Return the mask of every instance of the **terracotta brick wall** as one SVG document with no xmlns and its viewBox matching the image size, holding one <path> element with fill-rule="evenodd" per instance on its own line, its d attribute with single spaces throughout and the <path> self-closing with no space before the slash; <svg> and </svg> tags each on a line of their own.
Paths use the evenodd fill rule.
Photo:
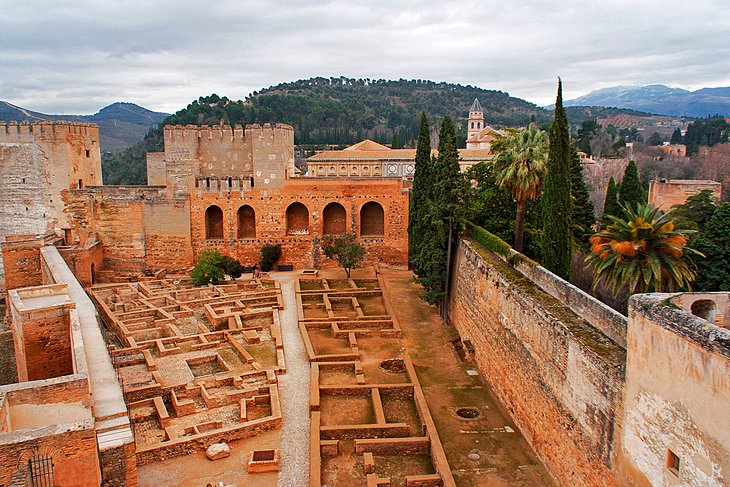
<svg viewBox="0 0 730 487">
<path fill-rule="evenodd" d="M 70 333 L 70 318 L 66 307 L 59 308 L 44 308 L 37 311 L 25 313 L 22 319 L 18 316 L 14 316 L 13 327 L 22 335 L 15 338 L 16 359 L 18 370 L 18 377 L 20 381 L 29 381 L 53 378 L 73 374 L 73 364 Z"/>
<path fill-rule="evenodd" d="M 614 472 L 615 439 L 620 433 L 621 399 L 624 382 L 625 350 L 611 341 L 561 303 L 544 292 L 494 254 L 485 250 L 476 251 L 465 241 L 461 241 L 456 257 L 452 296 L 450 303 L 450 318 L 462 338 L 473 342 L 478 367 L 538 455 L 561 485 L 584 486 L 603 485 L 619 485 Z"/>
<path fill-rule="evenodd" d="M 191 226 L 193 250 L 196 257 L 205 248 L 215 248 L 246 263 L 258 262 L 260 258 L 260 248 L 265 243 L 282 243 L 282 255 L 280 262 L 293 264 L 298 267 L 329 266 L 337 265 L 322 256 L 318 242 L 324 233 L 323 209 L 332 202 L 339 203 L 345 209 L 344 226 L 346 231 L 354 231 L 359 237 L 361 225 L 360 211 L 367 202 L 376 202 L 383 207 L 383 236 L 365 236 L 359 240 L 366 248 L 366 259 L 370 262 L 378 262 L 394 265 L 407 265 L 407 216 L 408 194 L 400 180 L 389 180 L 379 179 L 376 184 L 370 180 L 329 180 L 293 179 L 287 181 L 285 187 L 278 189 L 254 189 L 250 192 L 221 194 L 201 192 L 191 198 Z M 305 234 L 287 235 L 287 210 L 293 203 L 301 203 L 308 209 L 308 223 L 299 226 L 307 227 Z M 256 238 L 238 240 L 238 209 L 246 204 L 254 209 L 256 225 L 255 232 Z M 213 204 L 223 210 L 223 239 L 206 239 L 205 212 Z"/>
<path fill-rule="evenodd" d="M 60 432 L 40 438 L 32 438 L 23 443 L 0 444 L 0 485 L 9 485 L 11 478 L 18 468 L 27 468 L 28 460 L 36 449 L 42 454 L 50 455 L 53 461 L 53 473 L 54 485 L 58 487 L 98 487 L 100 483 L 99 466 L 96 448 L 96 435 L 93 429 L 84 429 Z"/>
</svg>

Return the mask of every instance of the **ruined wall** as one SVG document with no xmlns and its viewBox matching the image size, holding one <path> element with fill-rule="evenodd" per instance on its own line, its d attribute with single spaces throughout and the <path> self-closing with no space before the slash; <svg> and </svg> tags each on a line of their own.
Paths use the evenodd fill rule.
<svg viewBox="0 0 730 487">
<path fill-rule="evenodd" d="M 530 444 L 560 485 L 584 486 L 599 485 L 622 485 L 615 473 L 615 438 L 620 436 L 621 401 L 624 378 L 625 350 L 576 313 L 541 289 L 495 254 L 483 249 L 477 250 L 477 245 L 462 239 L 456 253 L 451 295 L 448 315 L 463 340 L 469 340 L 475 348 L 475 358 L 479 368 Z"/>
<path fill-rule="evenodd" d="M 625 413 L 621 452 L 624 456 L 627 474 L 634 486 L 662 486 L 685 485 L 717 487 L 730 484 L 730 418 L 727 407 L 730 402 L 730 331 L 711 324 L 678 308 L 675 295 L 659 294 L 632 295 L 629 305 L 629 325 L 625 396 Z M 670 452 L 678 457 L 679 469 L 673 471 L 668 463 Z M 689 292 L 678 297 L 693 296 Z"/>
<path fill-rule="evenodd" d="M 19 381 L 27 381 L 40 380 L 74 374 L 71 346 L 70 323 L 69 309 L 73 304 L 30 311 L 20 314 L 13 314 L 13 327 L 14 327 L 16 359 Z"/>
<path fill-rule="evenodd" d="M 72 188 L 102 184 L 98 126 L 91 124 L 43 121 L 31 124 L 0 123 L 0 241 L 7 235 L 30 234 L 43 234 L 68 225 L 63 210 L 64 206 L 60 196 L 62 191 Z M 0 291 L 4 290 L 4 271 L 0 263 Z"/>
<path fill-rule="evenodd" d="M 167 194 L 163 188 L 140 187 L 100 187 L 91 189 L 67 191 L 64 195 L 70 219 L 77 225 L 90 229 L 97 233 L 103 249 L 103 268 L 109 270 L 138 271 L 150 268 L 184 269 L 192 265 L 192 255 L 190 239 L 190 211 L 187 194 L 179 197 Z"/>
<path fill-rule="evenodd" d="M 595 209 L 596 217 L 600 217 L 603 212 L 603 208 L 607 189 L 610 178 L 613 177 L 616 183 L 619 183 L 623 178 L 626 167 L 630 159 L 624 158 L 613 159 L 597 158 L 591 162 L 583 164 L 584 180 Z"/>
<path fill-rule="evenodd" d="M 332 266 L 336 264 L 325 259 L 319 249 L 319 241 L 323 233 L 324 224 L 322 214 L 324 207 L 331 202 L 337 202 L 345 208 L 346 231 L 355 231 L 359 236 L 360 222 L 360 209 L 367 203 L 372 201 L 382 205 L 384 212 L 384 232 L 382 236 L 370 236 L 359 239 L 365 247 L 367 262 L 379 262 L 394 265 L 407 265 L 407 232 L 408 194 L 402 181 L 379 179 L 376 185 L 370 180 L 289 179 L 283 188 L 261 189 L 257 186 L 250 192 L 211 193 L 200 191 L 191 198 L 191 225 L 193 252 L 197 256 L 205 248 L 215 248 L 234 256 L 244 263 L 259 262 L 261 246 L 265 243 L 282 243 L 281 263 L 291 263 L 299 267 L 311 267 L 315 265 Z M 306 230 L 287 233 L 286 211 L 290 204 L 300 202 L 307 208 L 309 215 L 308 226 Z M 213 204 L 223 210 L 223 239 L 206 239 L 205 212 Z M 238 239 L 238 209 L 245 205 L 252 207 L 255 213 L 255 238 Z"/>
<path fill-rule="evenodd" d="M 81 248 L 76 246 L 72 247 L 58 247 L 59 252 L 81 285 L 85 287 L 90 286 L 95 282 L 97 273 L 103 269 L 103 260 L 104 256 L 101 242 L 98 241 L 86 247 Z"/>
<path fill-rule="evenodd" d="M 703 190 L 712 190 L 715 198 L 718 202 L 721 198 L 722 185 L 718 182 L 699 180 L 673 180 L 665 181 L 651 180 L 649 187 L 648 202 L 663 211 L 667 211 L 674 205 L 680 205 L 685 203 L 688 197 L 699 193 Z"/>
</svg>

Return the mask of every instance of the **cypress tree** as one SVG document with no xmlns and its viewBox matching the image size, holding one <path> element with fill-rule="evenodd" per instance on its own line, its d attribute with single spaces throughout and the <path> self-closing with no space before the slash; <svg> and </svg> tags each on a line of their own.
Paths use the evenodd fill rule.
<svg viewBox="0 0 730 487">
<path fill-rule="evenodd" d="M 609 181 L 605 199 L 603 212 L 602 217 L 605 221 L 607 216 L 620 216 L 621 212 L 618 202 L 618 188 L 612 175 Z"/>
<path fill-rule="evenodd" d="M 427 233 L 427 225 L 425 212 L 428 208 L 428 202 L 431 198 L 432 182 L 432 166 L 429 123 L 424 111 L 421 116 L 415 161 L 414 179 L 410 197 L 409 218 L 408 232 L 409 236 L 409 260 L 416 273 L 420 272 L 417 264 L 419 251 L 419 247 Z"/>
<path fill-rule="evenodd" d="M 570 273 L 572 257 L 572 235 L 573 225 L 572 218 L 570 160 L 572 150 L 570 143 L 568 121 L 562 102 L 562 84 L 559 78 L 553 123 L 551 127 L 549 151 L 543 198 L 542 199 L 543 227 L 542 264 L 549 270 L 566 280 L 570 279 Z"/>
<path fill-rule="evenodd" d="M 451 238 L 455 238 L 461 227 L 461 221 L 465 216 L 465 199 L 469 188 L 468 183 L 459 169 L 459 159 L 453 122 L 448 116 L 443 119 L 439 136 L 439 154 L 434 162 L 431 182 L 433 189 L 432 198 L 426 202 L 425 220 L 426 226 L 419 247 L 417 263 L 419 271 L 418 280 L 425 288 L 424 299 L 431 304 L 441 301 L 445 298 L 449 240 L 449 227 L 451 227 Z"/>
<path fill-rule="evenodd" d="M 573 234 L 577 242 L 582 242 L 585 240 L 584 235 L 590 231 L 591 227 L 595 222 L 595 214 L 593 202 L 591 200 L 583 178 L 583 168 L 576 148 L 572 146 L 571 157 L 571 193 L 573 205 Z"/>
<path fill-rule="evenodd" d="M 618 201 L 620 205 L 627 206 L 635 208 L 638 203 L 646 203 L 646 196 L 642 187 L 635 161 L 631 160 L 625 170 L 623 179 L 620 188 Z"/>
</svg>

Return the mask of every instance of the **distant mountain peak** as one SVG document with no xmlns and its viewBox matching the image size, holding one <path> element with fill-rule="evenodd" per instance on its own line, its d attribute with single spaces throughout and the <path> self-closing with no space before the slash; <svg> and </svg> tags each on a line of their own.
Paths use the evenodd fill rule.
<svg viewBox="0 0 730 487">
<path fill-rule="evenodd" d="M 592 91 L 586 95 L 564 102 L 564 106 L 590 106 L 613 107 L 631 109 L 650 113 L 673 116 L 704 117 L 720 114 L 726 116 L 730 116 L 730 87 L 704 88 L 694 91 L 690 91 L 680 88 L 674 88 L 659 84 L 654 84 L 643 86 L 629 86 L 623 85 L 604 88 Z"/>
</svg>

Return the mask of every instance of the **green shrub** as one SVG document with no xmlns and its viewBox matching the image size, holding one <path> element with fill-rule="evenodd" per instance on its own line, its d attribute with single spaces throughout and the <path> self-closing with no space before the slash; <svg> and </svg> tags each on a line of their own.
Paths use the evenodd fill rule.
<svg viewBox="0 0 730 487">
<path fill-rule="evenodd" d="M 218 284 L 223 282 L 225 274 L 223 267 L 223 261 L 224 257 L 216 250 L 203 250 L 191 274 L 192 284 L 196 286 L 202 286 L 210 284 Z"/>
<path fill-rule="evenodd" d="M 228 256 L 222 256 L 222 267 L 225 274 L 230 276 L 234 279 L 238 279 L 242 275 L 244 266 L 236 259 L 232 257 Z"/>
<path fill-rule="evenodd" d="M 270 272 L 274 265 L 279 259 L 281 255 L 281 244 L 264 244 L 261 249 L 261 255 L 260 270 L 263 272 Z"/>
</svg>

